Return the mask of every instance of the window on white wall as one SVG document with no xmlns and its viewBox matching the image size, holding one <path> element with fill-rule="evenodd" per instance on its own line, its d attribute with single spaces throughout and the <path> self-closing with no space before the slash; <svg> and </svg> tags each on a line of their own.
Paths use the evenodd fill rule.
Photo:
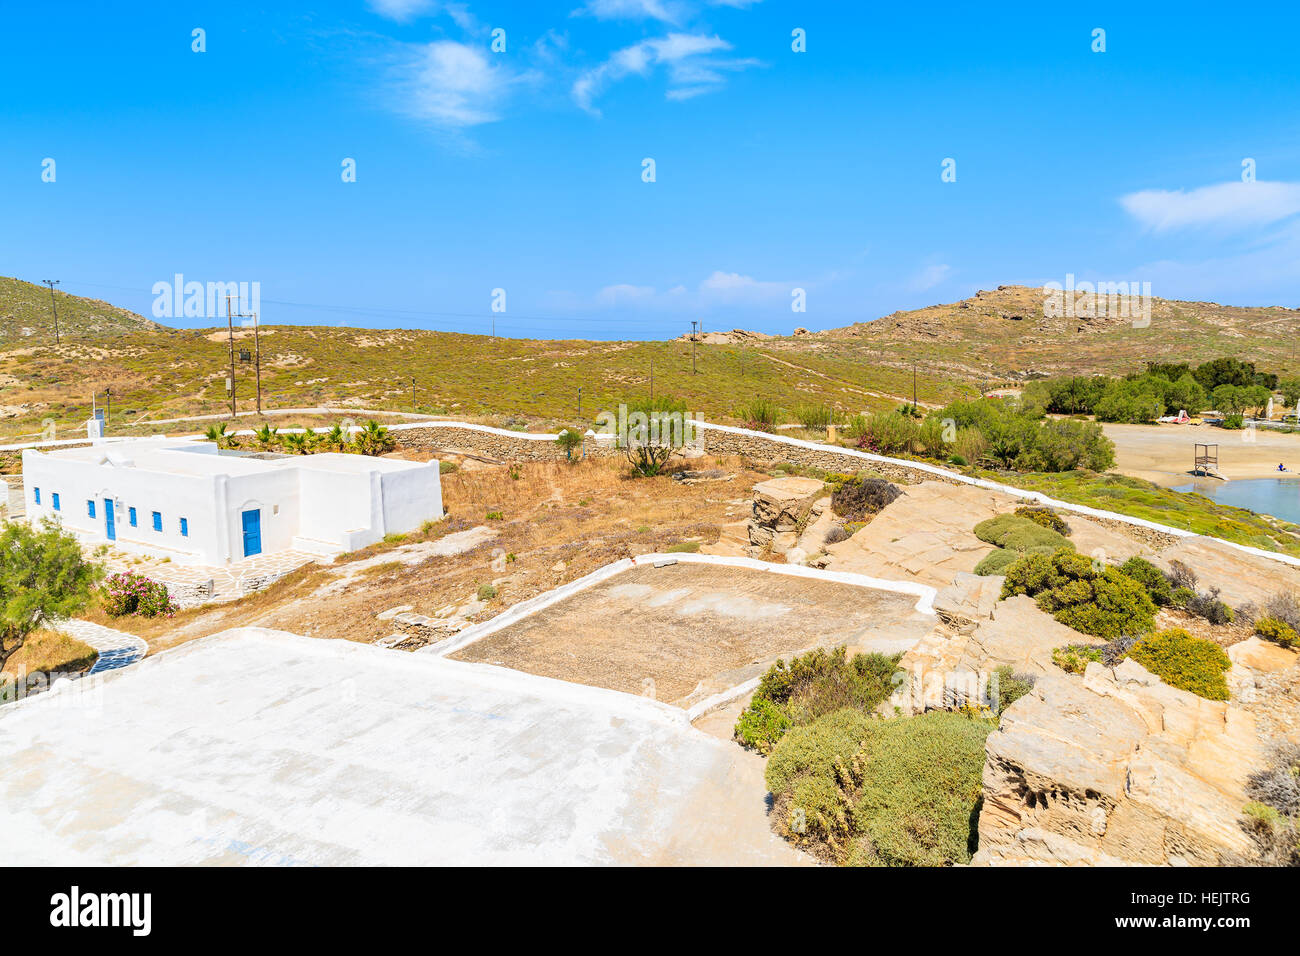
<svg viewBox="0 0 1300 956">
<path fill-rule="evenodd" d="M 88 517 L 92 518 L 92 519 L 96 517 L 95 501 L 92 498 L 87 501 L 87 511 Z"/>
<path fill-rule="evenodd" d="M 60 497 L 59 493 L 53 493 L 51 497 L 52 497 L 52 504 L 53 510 L 57 511 L 61 511 Z"/>
<path fill-rule="evenodd" d="M 135 507 L 129 507 L 128 511 L 129 523 L 131 527 L 137 527 L 137 511 Z"/>
<path fill-rule="evenodd" d="M 41 493 L 39 487 L 34 487 L 34 503 L 38 505 L 41 503 Z"/>
<path fill-rule="evenodd" d="M 180 532 L 181 536 L 186 537 L 188 536 L 188 519 L 184 517 L 181 517 L 179 522 Z"/>
<path fill-rule="evenodd" d="M 162 517 L 160 512 L 154 511 L 152 514 L 152 520 L 153 528 L 156 532 L 160 532 L 163 530 L 162 525 Z"/>
</svg>

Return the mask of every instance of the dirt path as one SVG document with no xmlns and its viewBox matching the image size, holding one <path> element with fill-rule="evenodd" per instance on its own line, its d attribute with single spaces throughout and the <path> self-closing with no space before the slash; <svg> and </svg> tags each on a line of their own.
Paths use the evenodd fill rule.
<svg viewBox="0 0 1300 956">
<path fill-rule="evenodd" d="M 904 403 L 911 404 L 911 398 L 887 393 L 863 389 L 843 379 L 784 360 L 758 350 L 756 354 L 774 363 L 830 381 L 849 391 L 866 396 L 887 399 Z M 917 401 L 919 407 L 935 409 L 943 406 Z"/>
</svg>

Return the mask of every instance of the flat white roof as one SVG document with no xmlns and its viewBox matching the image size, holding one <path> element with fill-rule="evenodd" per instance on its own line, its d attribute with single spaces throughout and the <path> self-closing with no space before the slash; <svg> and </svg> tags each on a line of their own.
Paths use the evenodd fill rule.
<svg viewBox="0 0 1300 956">
<path fill-rule="evenodd" d="M 259 458 L 236 454 L 219 453 L 215 443 L 173 439 L 142 439 L 137 441 L 109 443 L 41 453 L 45 457 L 58 461 L 73 461 L 166 474 L 197 476 L 262 474 L 287 468 L 350 474 L 360 474 L 374 471 L 391 472 L 423 467 L 425 463 L 352 454 L 326 453 L 269 458 Z"/>
<path fill-rule="evenodd" d="M 765 815 L 761 760 L 690 727 L 681 711 L 647 699 L 513 671 L 247 627 L 209 637 L 105 676 L 98 707 L 71 704 L 58 692 L 0 707 L 0 818 L 5 820 L 6 862 L 15 865 L 315 864 L 751 864 L 807 862 L 770 831 Z"/>
</svg>

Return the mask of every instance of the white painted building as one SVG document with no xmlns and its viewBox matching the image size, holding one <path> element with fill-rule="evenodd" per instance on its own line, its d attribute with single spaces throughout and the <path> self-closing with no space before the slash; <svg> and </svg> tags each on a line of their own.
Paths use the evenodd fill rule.
<svg viewBox="0 0 1300 956">
<path fill-rule="evenodd" d="M 52 516 L 83 540 L 109 542 L 124 550 L 170 558 L 180 563 L 222 565 L 260 554 L 293 550 L 328 556 L 364 547 L 390 534 L 414 531 L 425 521 L 443 517 L 438 461 L 422 463 L 349 454 L 259 457 L 241 451 L 219 450 L 215 444 L 190 440 L 145 439 L 50 451 L 24 450 L 23 457 L 26 515 L 31 522 Z"/>
</svg>

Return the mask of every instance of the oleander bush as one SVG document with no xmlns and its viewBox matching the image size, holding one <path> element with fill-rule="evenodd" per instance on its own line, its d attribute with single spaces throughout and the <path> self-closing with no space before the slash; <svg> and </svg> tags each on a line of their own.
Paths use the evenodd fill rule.
<svg viewBox="0 0 1300 956">
<path fill-rule="evenodd" d="M 133 615 L 143 617 L 171 616 L 178 610 L 171 599 L 166 585 L 130 571 L 124 571 L 109 576 L 104 583 L 103 606 L 106 613 L 114 617 Z"/>
<path fill-rule="evenodd" d="M 831 862 L 848 865 L 939 866 L 969 863 L 977 840 L 975 825 L 981 798 L 985 740 L 995 722 L 940 710 L 913 717 L 875 718 L 855 708 L 842 708 L 805 725 L 789 728 L 768 760 L 766 783 L 774 798 L 773 816 L 779 834 Z"/>
</svg>

